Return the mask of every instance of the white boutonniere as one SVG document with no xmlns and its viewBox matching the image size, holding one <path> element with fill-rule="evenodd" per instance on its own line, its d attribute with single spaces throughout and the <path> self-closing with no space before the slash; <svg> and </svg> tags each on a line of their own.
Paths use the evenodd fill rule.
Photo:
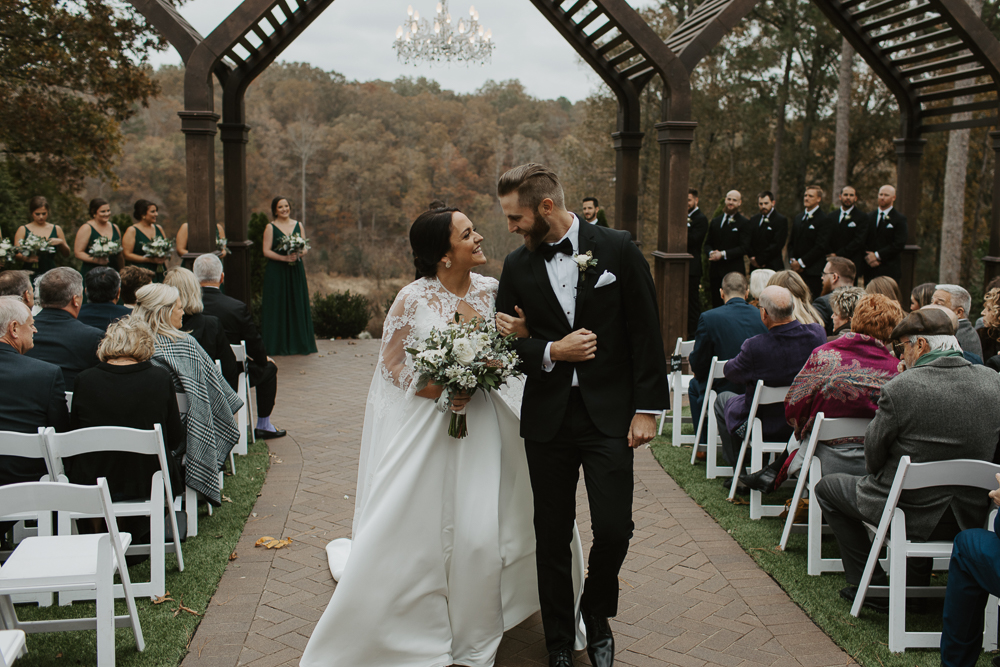
<svg viewBox="0 0 1000 667">
<path fill-rule="evenodd" d="M 588 251 L 583 254 L 574 254 L 572 258 L 576 264 L 581 275 L 581 281 L 585 281 L 585 273 L 589 267 L 597 267 L 598 260 L 593 257 L 592 251 Z"/>
</svg>

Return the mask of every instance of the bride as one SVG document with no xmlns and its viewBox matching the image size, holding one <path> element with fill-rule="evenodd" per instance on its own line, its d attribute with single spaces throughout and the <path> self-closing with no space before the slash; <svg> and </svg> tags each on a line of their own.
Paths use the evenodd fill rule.
<svg viewBox="0 0 1000 667">
<path fill-rule="evenodd" d="M 442 388 L 432 384 L 418 391 L 407 349 L 428 336 L 432 328 L 444 328 L 457 315 L 464 320 L 493 318 L 497 281 L 471 271 L 487 261 L 471 220 L 455 208 L 427 210 L 411 225 L 410 238 L 418 278 L 399 292 L 385 320 L 382 347 L 368 397 L 361 446 L 352 540 L 334 540 L 327 548 L 331 568 L 338 585 L 301 658 L 302 667 L 398 667 L 493 666 L 502 633 L 538 610 L 532 499 L 523 442 L 519 435 L 519 397 L 512 408 L 484 391 L 453 400 L 451 410 L 466 409 L 469 435 L 460 441 L 447 435 L 450 416 L 434 408 Z M 573 548 L 578 601 L 583 575 L 581 540 L 575 533 Z M 580 630 L 577 646 L 585 644 Z"/>
</svg>

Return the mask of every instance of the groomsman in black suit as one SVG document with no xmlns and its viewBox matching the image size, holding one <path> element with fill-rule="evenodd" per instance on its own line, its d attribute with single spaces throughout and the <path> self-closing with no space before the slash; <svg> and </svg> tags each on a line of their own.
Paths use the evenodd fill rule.
<svg viewBox="0 0 1000 667">
<path fill-rule="evenodd" d="M 741 193 L 734 190 L 726 194 L 723 214 L 713 219 L 710 224 L 705 245 L 705 252 L 708 256 L 712 303 L 713 308 L 724 304 L 720 291 L 722 282 L 725 275 L 732 272 L 746 273 L 744 257 L 750 244 L 750 237 L 747 218 L 739 212 L 742 201 Z"/>
<path fill-rule="evenodd" d="M 865 254 L 865 271 L 866 281 L 882 275 L 893 278 L 898 284 L 901 279 L 901 254 L 907 242 L 907 219 L 893 207 L 896 196 L 895 188 L 887 184 L 880 188 L 878 195 L 878 209 L 870 215 Z"/>
<path fill-rule="evenodd" d="M 814 297 L 822 293 L 822 276 L 827 250 L 828 237 L 826 217 L 819 208 L 825 192 L 818 186 L 813 185 L 806 188 L 803 198 L 804 211 L 795 217 L 789 244 L 789 252 L 790 268 L 801 276 Z"/>
<path fill-rule="evenodd" d="M 687 327 L 687 336 L 691 338 L 696 330 L 701 311 L 700 287 L 702 276 L 702 250 L 709 225 L 707 217 L 699 208 L 699 201 L 698 190 L 691 188 L 688 194 L 687 235 L 687 251 L 693 258 L 690 263 L 689 270 L 689 307 Z"/>
<path fill-rule="evenodd" d="M 829 241 L 828 250 L 830 254 L 851 260 L 859 268 L 865 265 L 862 263 L 869 225 L 868 214 L 861 211 L 856 207 L 857 197 L 855 188 L 848 185 L 843 187 L 840 196 L 840 207 L 832 212 L 828 217 L 829 223 Z"/>
<path fill-rule="evenodd" d="M 750 241 L 748 253 L 750 260 L 750 269 L 765 268 L 780 272 L 784 267 L 782 253 L 788 234 L 788 222 L 787 218 L 774 210 L 775 200 L 773 193 L 765 191 L 758 194 L 758 201 L 759 213 L 749 220 Z"/>
</svg>

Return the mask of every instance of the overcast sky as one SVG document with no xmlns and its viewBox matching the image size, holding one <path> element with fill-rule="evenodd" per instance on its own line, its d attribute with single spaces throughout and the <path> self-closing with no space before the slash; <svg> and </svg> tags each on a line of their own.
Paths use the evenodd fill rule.
<svg viewBox="0 0 1000 667">
<path fill-rule="evenodd" d="M 531 95 L 541 98 L 566 97 L 574 101 L 584 98 L 598 87 L 600 80 L 578 57 L 572 48 L 528 0 L 452 0 L 449 7 L 454 21 L 460 16 L 468 16 L 470 4 L 474 3 L 483 26 L 491 30 L 496 44 L 491 64 L 485 66 L 437 65 L 405 66 L 397 62 L 392 46 L 396 29 L 405 20 L 408 3 L 423 16 L 433 16 L 437 0 L 335 0 L 282 54 L 279 60 L 306 62 L 326 70 L 335 70 L 350 79 L 362 81 L 377 79 L 392 81 L 401 76 L 425 76 L 439 81 L 444 88 L 466 93 L 476 90 L 487 80 L 519 79 Z M 189 0 L 179 11 L 204 37 L 239 5 L 240 0 Z M 172 46 L 168 51 L 154 53 L 151 59 L 154 67 L 163 64 L 182 64 L 179 56 Z M 635 8 L 657 4 L 652 0 L 628 0 Z"/>
</svg>

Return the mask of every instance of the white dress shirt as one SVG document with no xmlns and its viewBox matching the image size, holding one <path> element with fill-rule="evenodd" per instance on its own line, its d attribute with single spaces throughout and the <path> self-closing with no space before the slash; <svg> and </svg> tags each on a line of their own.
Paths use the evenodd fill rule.
<svg viewBox="0 0 1000 667">
<path fill-rule="evenodd" d="M 838 223 L 843 222 L 844 218 L 849 215 L 850 215 L 851 211 L 853 211 L 854 206 L 853 206 L 848 209 L 844 209 L 842 208 L 840 215 L 840 220 L 839 218 Z"/>
<path fill-rule="evenodd" d="M 545 261 L 545 267 L 551 286 L 562 311 L 572 328 L 575 319 L 576 294 L 579 272 L 578 266 L 571 257 L 561 253 L 557 253 L 549 260 Z M 574 220 L 566 234 L 556 242 L 548 245 L 560 243 L 565 239 L 569 239 L 575 255 L 579 252 L 579 235 L 580 225 L 579 218 L 573 213 Z M 551 372 L 556 363 L 551 360 L 550 353 L 552 342 L 548 342 L 543 354 L 543 369 L 547 372 Z M 574 370 L 571 386 L 578 387 L 579 383 L 577 374 Z"/>
<path fill-rule="evenodd" d="M 879 228 L 879 221 L 884 220 L 888 223 L 888 214 L 892 211 L 893 207 L 891 206 L 883 211 L 880 208 L 876 219 L 876 232 Z M 876 250 L 874 253 L 877 261 L 881 262 L 881 258 Z"/>
<path fill-rule="evenodd" d="M 819 208 L 818 204 L 812 209 L 805 211 L 804 216 L 804 220 L 808 216 L 813 215 Z M 801 258 L 798 258 L 794 261 L 797 261 L 801 269 L 805 269 L 806 267 L 804 263 Z"/>
</svg>

